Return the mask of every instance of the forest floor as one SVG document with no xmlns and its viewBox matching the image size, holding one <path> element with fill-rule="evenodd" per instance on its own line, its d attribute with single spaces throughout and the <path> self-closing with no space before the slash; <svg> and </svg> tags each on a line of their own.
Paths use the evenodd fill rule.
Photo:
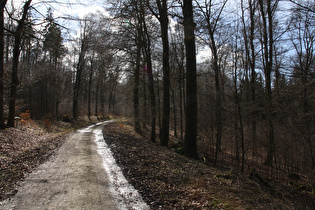
<svg viewBox="0 0 315 210">
<path fill-rule="evenodd" d="M 128 122 L 121 121 L 104 127 L 104 134 L 105 140 L 112 151 L 117 163 L 121 168 L 128 181 L 139 191 L 143 198 L 152 209 L 315 209 L 315 203 L 314 186 L 301 180 L 290 180 L 286 178 L 279 180 L 271 180 L 263 177 L 256 172 L 246 173 L 243 174 L 211 167 L 200 161 L 189 159 L 175 152 L 176 148 L 172 148 L 172 144 L 177 142 L 171 142 L 169 148 L 161 147 L 157 143 L 153 143 L 149 140 L 150 136 L 149 131 L 144 131 L 142 135 L 136 134 Z"/>
<path fill-rule="evenodd" d="M 314 186 L 300 180 L 291 180 L 284 178 L 280 180 L 270 180 L 261 176 L 256 172 L 249 174 L 241 174 L 226 170 L 211 167 L 199 161 L 189 159 L 175 152 L 174 147 L 165 148 L 149 141 L 149 132 L 145 131 L 142 136 L 135 133 L 128 121 L 121 120 L 116 123 L 106 126 L 104 130 L 105 140 L 112 151 L 117 163 L 121 168 L 126 178 L 141 194 L 143 198 L 152 209 L 261 209 L 265 208 L 294 209 L 315 209 L 315 203 Z M 19 183 L 33 170 L 40 164 L 46 161 L 64 142 L 69 133 L 77 128 L 83 127 L 91 123 L 85 120 L 72 123 L 58 122 L 54 123 L 40 122 L 25 126 L 7 129 L 0 131 L 0 204 L 4 199 L 12 197 L 17 192 Z"/>
</svg>

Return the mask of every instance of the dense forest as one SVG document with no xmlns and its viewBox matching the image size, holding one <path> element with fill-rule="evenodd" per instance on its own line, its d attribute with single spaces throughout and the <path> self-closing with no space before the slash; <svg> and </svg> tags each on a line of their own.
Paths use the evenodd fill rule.
<svg viewBox="0 0 315 210">
<path fill-rule="evenodd" d="M 79 19 L 67 15 L 54 17 L 54 7 L 67 5 L 57 1 L 40 2 L 28 0 L 18 7 L 10 1 L 1 0 L 0 24 L 0 128 L 13 127 L 16 121 L 30 116 L 33 120 L 75 120 L 80 116 L 97 116 L 100 120 L 111 114 L 134 118 L 134 129 L 139 133 L 150 130 L 151 140 L 165 146 L 170 146 L 170 136 L 177 138 L 178 151 L 192 158 L 199 158 L 213 166 L 235 165 L 241 172 L 251 167 L 267 172 L 272 176 L 284 174 L 302 174 L 314 180 L 315 173 L 315 2 L 311 0 L 238 0 L 234 1 L 222 0 L 150 0 L 108 0 L 104 5 L 109 13 L 96 12 Z M 72 28 L 63 22 L 75 22 L 78 27 L 75 34 Z"/>
</svg>

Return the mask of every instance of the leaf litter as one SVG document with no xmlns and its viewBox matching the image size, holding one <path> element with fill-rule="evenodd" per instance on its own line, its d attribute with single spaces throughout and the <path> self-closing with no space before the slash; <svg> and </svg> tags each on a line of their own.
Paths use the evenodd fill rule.
<svg viewBox="0 0 315 210">
<path fill-rule="evenodd" d="M 62 144 L 65 138 L 66 134 L 65 132 L 49 133 L 44 129 L 33 125 L 31 126 L 24 126 L 17 128 L 8 128 L 0 131 L 0 201 L 11 197 L 17 192 L 18 182 L 22 181 L 28 173 L 29 173 L 40 164 L 47 160 L 52 155 L 54 150 Z"/>
<path fill-rule="evenodd" d="M 153 209 L 272 209 L 315 209 L 315 201 L 314 192 L 297 191 L 291 186 L 283 182 L 276 180 L 268 180 L 270 187 L 263 187 L 256 179 L 250 179 L 248 174 L 237 174 L 231 171 L 214 168 L 199 161 L 189 159 L 175 152 L 173 148 L 160 147 L 157 143 L 152 143 L 149 139 L 150 134 L 145 132 L 141 135 L 135 133 L 132 128 L 128 123 L 118 122 L 119 123 L 109 125 L 104 128 L 104 138 L 107 144 L 110 148 L 117 163 L 122 170 L 125 177 L 141 194 L 144 200 Z"/>
</svg>

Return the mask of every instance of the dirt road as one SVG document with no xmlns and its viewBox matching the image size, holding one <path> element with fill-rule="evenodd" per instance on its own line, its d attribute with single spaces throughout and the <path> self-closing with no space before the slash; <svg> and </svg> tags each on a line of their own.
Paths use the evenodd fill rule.
<svg viewBox="0 0 315 210">
<path fill-rule="evenodd" d="M 101 133 L 102 128 L 107 123 L 101 123 L 76 132 L 67 140 L 54 157 L 42 165 L 34 172 L 28 176 L 16 195 L 10 200 L 5 201 L 0 207 L 0 209 L 136 209 L 131 206 L 125 205 L 123 200 L 116 197 L 114 188 L 118 188 L 113 186 L 113 178 L 110 177 L 110 173 L 106 172 L 104 163 L 104 159 L 99 151 L 101 149 L 99 143 L 96 142 L 97 138 L 96 133 Z M 147 209 L 146 204 L 143 204 L 142 209 Z"/>
</svg>

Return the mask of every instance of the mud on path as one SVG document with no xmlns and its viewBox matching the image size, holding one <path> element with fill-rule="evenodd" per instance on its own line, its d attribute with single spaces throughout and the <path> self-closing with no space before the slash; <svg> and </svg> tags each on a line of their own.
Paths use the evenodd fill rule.
<svg viewBox="0 0 315 210">
<path fill-rule="evenodd" d="M 51 159 L 38 167 L 39 168 L 27 177 L 16 195 L 11 199 L 6 201 L 0 205 L 0 209 L 117 209 L 115 200 L 111 194 L 109 187 L 110 181 L 104 169 L 102 159 L 100 155 L 98 155 L 93 132 L 74 132 L 69 138 Z M 96 129 L 102 129 L 103 124 L 92 127 L 91 130 Z"/>
</svg>

